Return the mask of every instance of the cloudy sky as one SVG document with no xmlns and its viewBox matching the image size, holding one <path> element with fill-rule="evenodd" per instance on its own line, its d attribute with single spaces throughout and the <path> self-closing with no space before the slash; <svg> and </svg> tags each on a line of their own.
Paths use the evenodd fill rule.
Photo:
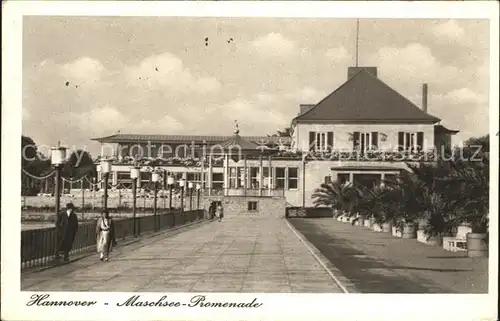
<svg viewBox="0 0 500 321">
<path fill-rule="evenodd" d="M 202 134 L 231 135 L 235 118 L 239 121 L 242 135 L 265 135 L 287 126 L 298 111 L 300 103 L 316 103 L 346 81 L 347 67 L 354 65 L 356 20 L 352 19 L 201 18 L 142 17 L 25 17 L 23 27 L 23 134 L 32 137 L 36 143 L 50 146 L 60 140 L 64 145 L 88 149 L 95 154 L 100 148 L 89 139 L 116 133 L 169 134 Z M 364 20 L 360 20 L 359 65 L 377 66 L 379 78 L 420 106 L 421 83 L 429 83 L 429 112 L 443 119 L 442 125 L 461 131 L 458 140 L 488 133 L 489 41 L 488 21 L 466 20 Z"/>
</svg>

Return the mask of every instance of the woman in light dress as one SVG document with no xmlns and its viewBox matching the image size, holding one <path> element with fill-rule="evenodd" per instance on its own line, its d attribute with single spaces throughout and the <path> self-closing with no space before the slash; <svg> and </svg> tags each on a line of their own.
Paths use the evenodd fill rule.
<svg viewBox="0 0 500 321">
<path fill-rule="evenodd" d="M 109 261 L 109 254 L 112 250 L 112 246 L 116 245 L 114 224 L 112 220 L 109 215 L 109 210 L 104 210 L 100 218 L 98 219 L 96 228 L 97 240 L 97 251 L 99 254 L 101 262 L 102 260 Z"/>
</svg>

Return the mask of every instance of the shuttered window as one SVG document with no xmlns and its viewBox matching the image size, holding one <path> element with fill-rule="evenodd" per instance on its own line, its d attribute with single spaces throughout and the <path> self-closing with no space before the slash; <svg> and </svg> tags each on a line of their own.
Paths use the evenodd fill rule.
<svg viewBox="0 0 500 321">
<path fill-rule="evenodd" d="M 332 150 L 333 148 L 333 143 L 334 133 L 332 132 L 311 132 L 313 131 L 309 132 L 309 151 L 323 151 Z"/>
<path fill-rule="evenodd" d="M 398 135 L 398 151 L 403 151 L 405 147 L 404 144 L 404 139 L 405 137 L 404 132 L 399 132 Z"/>
<path fill-rule="evenodd" d="M 372 139 L 371 146 L 372 144 L 372 149 L 378 149 L 378 132 L 372 132 Z"/>
<path fill-rule="evenodd" d="M 399 132 L 398 135 L 398 150 L 401 151 L 419 151 L 423 150 L 424 133 L 422 132 Z"/>
<path fill-rule="evenodd" d="M 353 149 L 358 149 L 360 144 L 360 132 L 354 132 L 353 135 Z"/>
<path fill-rule="evenodd" d="M 315 149 L 316 145 L 316 132 L 309 132 L 309 151 L 313 151 Z"/>
<path fill-rule="evenodd" d="M 423 134 L 425 133 L 421 132 L 418 132 L 417 135 L 417 149 L 418 151 L 422 151 L 423 149 L 423 140 L 424 136 Z"/>
<path fill-rule="evenodd" d="M 331 151 L 333 151 L 334 137 L 334 133 L 332 132 L 328 132 L 327 135 L 327 149 Z"/>
</svg>

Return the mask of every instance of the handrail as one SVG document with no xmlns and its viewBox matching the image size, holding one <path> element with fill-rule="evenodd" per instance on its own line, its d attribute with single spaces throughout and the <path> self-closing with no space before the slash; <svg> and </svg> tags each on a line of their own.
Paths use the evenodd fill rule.
<svg viewBox="0 0 500 321">
<path fill-rule="evenodd" d="M 21 269 L 38 266 L 46 265 L 53 261 L 56 248 L 56 227 L 27 230 L 21 231 Z M 180 226 L 203 219 L 205 215 L 204 210 L 192 210 L 194 211 L 176 212 L 172 212 L 156 215 L 143 216 L 136 218 L 136 224 L 138 231 L 138 235 L 145 232 L 155 231 L 155 217 L 157 230 L 162 230 Z M 94 251 L 96 246 L 96 221 L 80 223 L 75 238 L 71 254 Z M 133 230 L 134 218 L 127 218 L 114 221 L 115 227 L 115 236 L 117 240 L 122 240 L 134 235 Z"/>
</svg>

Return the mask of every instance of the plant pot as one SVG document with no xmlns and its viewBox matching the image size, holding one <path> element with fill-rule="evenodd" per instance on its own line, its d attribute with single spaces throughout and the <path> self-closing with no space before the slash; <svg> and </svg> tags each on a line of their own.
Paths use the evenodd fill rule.
<svg viewBox="0 0 500 321">
<path fill-rule="evenodd" d="M 359 226 L 363 227 L 364 225 L 364 223 L 365 219 L 361 217 L 360 217 L 357 222 L 356 225 Z"/>
<path fill-rule="evenodd" d="M 406 223 L 403 228 L 402 235 L 400 236 L 404 239 L 413 239 L 417 238 L 417 228 L 416 224 L 412 223 Z"/>
<path fill-rule="evenodd" d="M 377 232 L 381 232 L 383 231 L 382 226 L 378 223 L 374 223 L 372 226 L 373 231 Z"/>
<path fill-rule="evenodd" d="M 442 235 L 432 236 L 428 236 L 425 232 L 425 230 L 423 230 L 419 229 L 418 231 L 417 229 L 417 241 L 428 245 L 438 246 L 442 246 L 443 242 L 443 238 Z"/>
<path fill-rule="evenodd" d="M 487 233 L 467 233 L 467 253 L 468 257 L 488 257 L 489 252 L 488 248 Z"/>
<path fill-rule="evenodd" d="M 391 233 L 392 231 L 392 224 L 390 223 L 383 223 L 382 226 L 382 231 L 386 233 Z"/>
<path fill-rule="evenodd" d="M 366 228 L 371 228 L 372 226 L 372 220 L 370 219 L 365 219 L 364 222 L 363 226 Z"/>
<path fill-rule="evenodd" d="M 401 231 L 398 230 L 397 226 L 391 226 L 391 232 L 392 236 L 398 237 L 402 237 Z"/>
</svg>

